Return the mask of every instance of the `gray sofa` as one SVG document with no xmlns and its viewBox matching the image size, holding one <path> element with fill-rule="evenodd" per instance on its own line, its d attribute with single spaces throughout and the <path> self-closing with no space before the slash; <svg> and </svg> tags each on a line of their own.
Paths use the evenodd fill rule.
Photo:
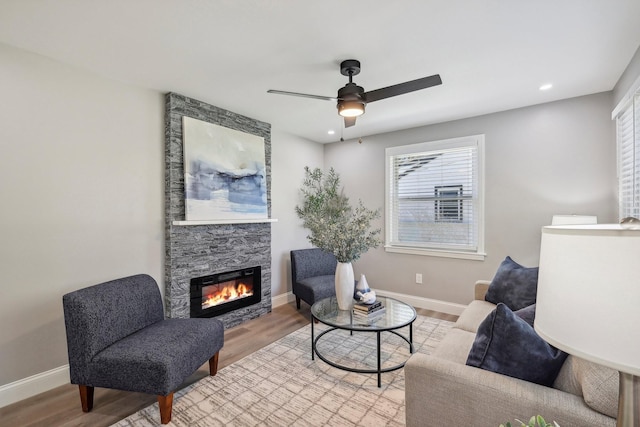
<svg viewBox="0 0 640 427">
<path fill-rule="evenodd" d="M 475 299 L 464 311 L 456 323 L 431 355 L 413 354 L 405 365 L 406 426 L 410 427 L 423 426 L 459 426 L 498 427 L 501 423 L 512 422 L 516 419 L 527 420 L 534 415 L 542 415 L 548 422 L 555 421 L 562 427 L 613 427 L 616 423 L 618 392 L 618 372 L 569 355 L 563 365 L 552 387 L 548 387 L 466 365 L 466 361 L 479 325 L 497 306 L 483 299 L 489 285 L 489 281 L 478 281 L 475 290 Z"/>
<path fill-rule="evenodd" d="M 333 254 L 317 248 L 291 250 L 292 293 L 296 296 L 296 303 L 298 310 L 300 307 L 300 300 L 304 300 L 308 304 L 312 306 L 315 302 L 335 295 L 335 273 L 337 264 L 337 260 Z"/>
</svg>

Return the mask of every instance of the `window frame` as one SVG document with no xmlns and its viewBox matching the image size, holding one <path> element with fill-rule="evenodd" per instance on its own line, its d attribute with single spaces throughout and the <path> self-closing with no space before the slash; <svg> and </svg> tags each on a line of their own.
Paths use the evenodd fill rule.
<svg viewBox="0 0 640 427">
<path fill-rule="evenodd" d="M 485 249 L 485 204 L 484 200 L 485 194 L 485 159 L 484 146 L 485 134 L 469 136 L 424 142 L 406 145 L 385 148 L 385 243 L 384 247 L 387 252 L 440 257 L 476 260 L 484 260 L 486 256 Z M 440 152 L 445 152 L 463 148 L 475 148 L 477 161 L 475 165 L 477 169 L 476 179 L 477 195 L 473 201 L 473 215 L 477 215 L 477 228 L 475 232 L 477 238 L 475 250 L 469 250 L 454 248 L 454 243 L 448 248 L 443 245 L 430 245 L 426 242 L 419 245 L 411 244 L 411 242 L 393 242 L 393 236 L 396 225 L 392 206 L 391 193 L 394 181 L 393 176 L 393 158 L 400 155 Z M 464 218 L 465 212 L 459 206 L 460 218 Z"/>
<path fill-rule="evenodd" d="M 640 76 L 639 76 L 612 112 L 612 120 L 616 121 L 617 188 L 618 199 L 618 219 L 631 215 L 640 218 Z M 632 130 L 625 129 L 625 125 L 630 126 Z"/>
</svg>

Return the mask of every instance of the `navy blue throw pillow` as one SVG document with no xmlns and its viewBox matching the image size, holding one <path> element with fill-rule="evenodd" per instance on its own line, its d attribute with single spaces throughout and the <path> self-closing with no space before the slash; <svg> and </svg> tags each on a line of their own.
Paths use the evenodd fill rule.
<svg viewBox="0 0 640 427">
<path fill-rule="evenodd" d="M 501 303 L 485 319 L 480 325 L 466 363 L 467 365 L 551 387 L 566 358 L 567 354 L 550 345 L 539 336 L 532 327 L 516 315 L 505 305 Z"/>
<path fill-rule="evenodd" d="M 515 311 L 535 303 L 536 301 L 538 274 L 538 267 L 530 268 L 524 267 L 517 263 L 507 256 L 498 269 L 491 283 L 485 296 L 485 300 L 494 304 L 503 303 L 507 305 L 511 310 Z"/>
<path fill-rule="evenodd" d="M 515 314 L 522 319 L 531 326 L 533 327 L 534 325 L 536 304 L 532 304 L 532 305 L 526 307 L 518 310 L 513 313 Z"/>
</svg>

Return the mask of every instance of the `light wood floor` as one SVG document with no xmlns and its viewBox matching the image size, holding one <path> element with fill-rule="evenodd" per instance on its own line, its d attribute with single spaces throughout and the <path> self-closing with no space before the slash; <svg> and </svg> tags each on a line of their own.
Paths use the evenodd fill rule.
<svg viewBox="0 0 640 427">
<path fill-rule="evenodd" d="M 151 395 L 96 388 L 95 393 L 93 410 L 87 414 L 81 411 L 78 386 L 68 384 L 0 409 L 0 427 L 65 426 L 88 426 L 95 427 L 108 426 L 155 402 L 157 397 Z M 225 332 L 225 342 L 220 354 L 219 365 L 220 369 L 271 343 L 309 323 L 310 314 L 309 306 L 303 303 L 301 309 L 297 311 L 293 302 L 273 309 L 272 313 L 244 323 Z M 451 321 L 455 321 L 457 316 L 417 308 L 418 314 Z M 184 387 L 208 375 L 208 364 L 205 364 L 185 382 Z"/>
</svg>

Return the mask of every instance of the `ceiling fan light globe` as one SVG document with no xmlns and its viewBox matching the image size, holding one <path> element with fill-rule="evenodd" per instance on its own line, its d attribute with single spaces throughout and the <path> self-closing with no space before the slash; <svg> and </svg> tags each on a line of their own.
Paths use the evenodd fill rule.
<svg viewBox="0 0 640 427">
<path fill-rule="evenodd" d="M 345 101 L 338 103 L 337 107 L 340 115 L 344 117 L 358 117 L 364 113 L 365 107 L 362 102 L 354 101 Z"/>
</svg>

